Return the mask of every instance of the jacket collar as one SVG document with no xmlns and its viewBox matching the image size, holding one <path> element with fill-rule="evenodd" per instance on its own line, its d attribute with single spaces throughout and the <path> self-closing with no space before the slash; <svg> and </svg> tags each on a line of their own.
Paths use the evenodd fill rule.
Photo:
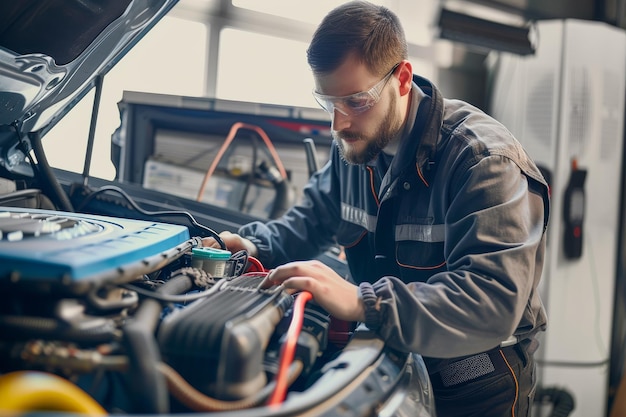
<svg viewBox="0 0 626 417">
<path fill-rule="evenodd" d="M 438 144 L 440 140 L 440 134 L 443 121 L 443 110 L 444 106 L 442 94 L 437 87 L 427 79 L 414 75 L 413 79 L 416 85 L 421 89 L 425 96 L 420 102 L 413 128 L 409 138 L 405 143 L 409 145 L 417 146 L 416 151 L 412 146 L 410 155 L 415 155 L 415 160 L 421 168 L 427 170 L 431 165 L 435 163 L 435 155 Z"/>
<path fill-rule="evenodd" d="M 443 98 L 440 92 L 434 84 L 424 78 L 413 75 L 414 88 L 418 88 L 424 93 L 419 96 L 414 94 L 412 100 L 414 100 L 408 115 L 416 114 L 412 128 L 409 134 L 401 140 L 399 147 L 389 169 L 386 173 L 381 186 L 382 191 L 397 178 L 399 174 L 416 163 L 423 170 L 429 170 L 435 162 L 435 153 L 440 137 L 440 132 L 443 120 Z"/>
</svg>

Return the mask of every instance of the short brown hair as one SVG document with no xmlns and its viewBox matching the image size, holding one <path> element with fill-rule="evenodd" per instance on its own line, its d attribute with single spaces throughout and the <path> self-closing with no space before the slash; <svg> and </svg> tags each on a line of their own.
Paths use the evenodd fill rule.
<svg viewBox="0 0 626 417">
<path fill-rule="evenodd" d="M 317 28 L 307 51 L 308 62 L 314 73 L 326 73 L 331 72 L 340 66 L 347 56 L 352 53 L 366 65 L 373 74 L 382 75 L 391 69 L 395 64 L 408 57 L 407 46 L 404 31 L 397 16 L 386 7 L 375 5 L 369 2 L 357 0 L 345 3 L 330 11 Z"/>
</svg>

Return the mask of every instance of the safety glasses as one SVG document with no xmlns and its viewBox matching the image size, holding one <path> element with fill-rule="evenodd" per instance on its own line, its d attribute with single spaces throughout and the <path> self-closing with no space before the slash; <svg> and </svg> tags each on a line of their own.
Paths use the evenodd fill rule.
<svg viewBox="0 0 626 417">
<path fill-rule="evenodd" d="M 335 109 L 345 116 L 355 116 L 363 113 L 370 109 L 380 100 L 382 91 L 390 78 L 400 64 L 398 63 L 375 85 L 367 91 L 360 92 L 345 96 L 337 96 L 323 95 L 313 91 L 313 96 L 322 108 L 332 115 Z"/>
</svg>

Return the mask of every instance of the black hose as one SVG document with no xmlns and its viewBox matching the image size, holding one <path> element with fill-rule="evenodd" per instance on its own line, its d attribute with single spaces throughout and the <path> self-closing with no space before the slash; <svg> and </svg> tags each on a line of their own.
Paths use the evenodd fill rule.
<svg viewBox="0 0 626 417">
<path fill-rule="evenodd" d="M 575 408 L 575 401 L 573 395 L 565 389 L 553 387 L 537 387 L 534 402 L 543 404 L 548 403 L 552 403 L 553 405 L 552 411 L 549 417 L 568 417 Z"/>
<path fill-rule="evenodd" d="M 158 370 L 156 366 L 161 361 L 159 349 L 154 335 L 162 313 L 162 306 L 160 302 L 154 299 L 149 298 L 142 301 L 134 317 L 124 327 L 124 341 L 129 361 L 129 370 L 128 374 L 129 380 L 130 398 L 135 412 L 139 413 L 162 414 L 169 412 L 169 397 L 165 378 Z M 172 295 L 187 292 L 193 287 L 192 279 L 186 275 L 179 275 L 170 279 L 157 290 L 158 293 Z"/>
<path fill-rule="evenodd" d="M 50 340 L 60 340 L 76 342 L 95 343 L 106 343 L 117 338 L 115 325 L 112 320 L 105 320 L 99 325 L 92 328 L 86 328 L 82 329 L 73 327 L 69 324 L 58 319 L 32 316 L 24 316 L 4 315 L 0 317 L 0 333 L 4 335 L 10 335 L 11 338 L 38 338 Z"/>
</svg>

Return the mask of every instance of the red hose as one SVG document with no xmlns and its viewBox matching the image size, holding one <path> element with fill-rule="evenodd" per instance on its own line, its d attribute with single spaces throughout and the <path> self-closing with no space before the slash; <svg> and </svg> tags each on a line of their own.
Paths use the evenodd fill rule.
<svg viewBox="0 0 626 417">
<path fill-rule="evenodd" d="M 292 319 L 288 329 L 286 341 L 281 348 L 278 371 L 276 375 L 276 386 L 268 402 L 269 405 L 277 405 L 283 402 L 286 396 L 288 381 L 288 371 L 290 366 L 294 359 L 297 342 L 303 324 L 305 304 L 312 299 L 312 294 L 303 290 L 297 297 L 294 304 Z"/>
<path fill-rule="evenodd" d="M 250 256 L 248 256 L 247 261 L 249 265 L 247 270 L 245 271 L 248 272 L 267 272 L 267 271 L 262 264 L 257 258 Z"/>
</svg>

